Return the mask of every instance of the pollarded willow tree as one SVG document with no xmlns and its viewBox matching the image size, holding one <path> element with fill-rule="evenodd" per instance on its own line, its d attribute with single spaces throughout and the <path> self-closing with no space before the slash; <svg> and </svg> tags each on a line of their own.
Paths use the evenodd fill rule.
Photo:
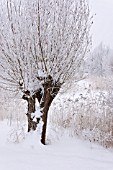
<svg viewBox="0 0 113 170">
<path fill-rule="evenodd" d="M 58 93 L 63 83 L 64 83 L 75 75 L 79 73 L 79 69 L 83 61 L 89 45 L 90 41 L 89 31 L 91 25 L 91 21 L 88 4 L 86 0 L 19 0 L 4 0 L 0 5 L 1 6 L 0 13 L 0 80 L 1 86 L 13 92 L 22 92 L 22 98 L 28 102 L 28 110 L 27 114 L 28 120 L 28 131 L 35 130 L 37 129 L 37 124 L 43 121 L 42 125 L 41 142 L 45 144 L 48 110 L 53 100 Z M 39 107 L 36 107 L 36 101 L 38 101 Z"/>
</svg>

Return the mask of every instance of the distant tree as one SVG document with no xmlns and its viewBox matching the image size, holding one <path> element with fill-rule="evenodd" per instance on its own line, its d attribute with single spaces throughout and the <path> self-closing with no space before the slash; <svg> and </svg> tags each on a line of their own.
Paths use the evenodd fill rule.
<svg viewBox="0 0 113 170">
<path fill-rule="evenodd" d="M 113 73 L 113 49 L 110 50 L 109 63 L 109 67 L 111 71 L 111 77 Z"/>
<path fill-rule="evenodd" d="M 0 13 L 0 81 L 1 86 L 13 92 L 22 92 L 22 98 L 28 102 L 28 110 L 27 114 L 28 120 L 28 131 L 35 130 L 37 129 L 37 124 L 43 121 L 42 126 L 41 142 L 45 144 L 47 121 L 48 111 L 51 104 L 53 100 L 58 93 L 63 83 L 70 79 L 74 76 L 79 73 L 80 66 L 84 60 L 85 54 L 87 53 L 90 42 L 90 37 L 89 32 L 91 24 L 91 18 L 89 12 L 89 8 L 88 4 L 86 0 L 19 0 L 5 0 L 0 3 L 1 8 Z M 36 107 L 37 100 L 39 105 L 40 106 Z"/>
<path fill-rule="evenodd" d="M 111 62 L 112 54 L 113 54 L 110 48 L 101 43 L 91 52 L 91 53 L 88 59 L 88 60 L 85 61 L 85 65 L 86 69 L 89 73 L 90 75 L 94 75 L 100 77 L 105 77 L 111 74 L 112 66 L 112 60 Z"/>
</svg>

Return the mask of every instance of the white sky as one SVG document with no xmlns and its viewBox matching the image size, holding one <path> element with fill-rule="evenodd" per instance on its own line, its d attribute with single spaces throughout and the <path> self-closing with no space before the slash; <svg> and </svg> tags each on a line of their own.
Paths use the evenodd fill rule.
<svg viewBox="0 0 113 170">
<path fill-rule="evenodd" d="M 92 14 L 94 17 L 93 21 L 94 21 L 92 28 L 93 44 L 93 48 L 97 46 L 98 46 L 99 43 L 102 42 L 106 45 L 111 47 L 113 50 L 113 0 L 89 0 L 90 5 Z"/>
</svg>

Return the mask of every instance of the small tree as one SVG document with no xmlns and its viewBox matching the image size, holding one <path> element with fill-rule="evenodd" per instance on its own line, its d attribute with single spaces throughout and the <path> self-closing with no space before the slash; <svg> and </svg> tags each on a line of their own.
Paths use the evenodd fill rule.
<svg viewBox="0 0 113 170">
<path fill-rule="evenodd" d="M 22 92 L 22 98 L 28 102 L 28 110 L 27 114 L 28 120 L 28 131 L 32 130 L 36 130 L 37 126 L 39 122 L 43 121 L 41 138 L 41 142 L 45 144 L 48 111 L 51 104 L 53 100 L 58 93 L 63 83 L 70 79 L 74 76 L 79 73 L 80 66 L 84 60 L 85 55 L 88 50 L 88 48 L 90 41 L 89 31 L 91 24 L 91 20 L 89 14 L 89 9 L 88 4 L 86 0 L 18 0 L 4 0 L 0 5 L 2 8 L 0 11 L 0 15 L 1 19 L 0 24 L 0 69 L 1 86 L 13 91 L 14 92 Z M 36 108 L 36 101 L 37 99 L 40 107 Z"/>
</svg>

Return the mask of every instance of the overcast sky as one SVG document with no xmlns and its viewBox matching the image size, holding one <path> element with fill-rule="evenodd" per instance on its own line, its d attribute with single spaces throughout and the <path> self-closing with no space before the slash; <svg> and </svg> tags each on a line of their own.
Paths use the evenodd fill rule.
<svg viewBox="0 0 113 170">
<path fill-rule="evenodd" d="M 113 50 L 113 0 L 89 0 L 90 5 L 91 9 L 91 11 L 94 17 L 93 21 L 94 21 L 92 28 L 93 42 L 93 47 L 95 47 L 101 42 L 102 42 L 106 45 L 110 46 Z"/>
</svg>

